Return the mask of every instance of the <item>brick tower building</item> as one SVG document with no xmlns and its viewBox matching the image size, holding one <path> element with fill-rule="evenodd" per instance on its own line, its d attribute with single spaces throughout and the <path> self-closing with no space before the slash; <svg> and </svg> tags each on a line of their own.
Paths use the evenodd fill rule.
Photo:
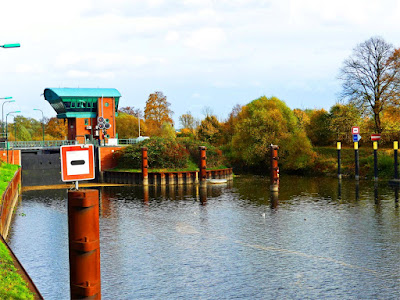
<svg viewBox="0 0 400 300">
<path fill-rule="evenodd" d="M 97 140 L 101 142 L 105 139 L 109 144 L 113 144 L 117 138 L 115 118 L 117 115 L 119 100 L 121 96 L 118 90 L 109 88 L 46 88 L 44 91 L 44 97 L 51 105 L 56 112 L 59 119 L 67 119 L 68 123 L 68 140 L 76 140 L 80 143 L 85 143 L 86 141 Z"/>
</svg>

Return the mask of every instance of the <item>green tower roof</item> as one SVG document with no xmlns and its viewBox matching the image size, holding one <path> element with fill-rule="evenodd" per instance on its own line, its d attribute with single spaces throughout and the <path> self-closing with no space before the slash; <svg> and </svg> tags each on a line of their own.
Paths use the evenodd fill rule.
<svg viewBox="0 0 400 300">
<path fill-rule="evenodd" d="M 71 118 L 78 117 L 85 118 L 96 117 L 97 113 L 97 100 L 102 97 L 107 98 L 115 98 L 115 111 L 117 112 L 118 109 L 119 99 L 121 95 L 117 89 L 109 88 L 46 88 L 44 91 L 44 97 L 51 105 L 57 113 L 57 118 Z"/>
</svg>

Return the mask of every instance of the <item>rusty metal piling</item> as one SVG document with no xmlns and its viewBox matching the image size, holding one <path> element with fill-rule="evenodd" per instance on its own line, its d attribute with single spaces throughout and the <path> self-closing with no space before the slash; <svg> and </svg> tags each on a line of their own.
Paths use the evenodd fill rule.
<svg viewBox="0 0 400 300">
<path fill-rule="evenodd" d="M 148 148 L 146 147 L 142 147 L 142 181 L 143 185 L 148 185 L 148 154 L 147 156 Z"/>
<path fill-rule="evenodd" d="M 200 181 L 201 183 L 206 182 L 207 178 L 206 165 L 206 148 L 205 146 L 201 146 L 199 147 L 200 155 L 199 167 L 200 171 Z"/>
<path fill-rule="evenodd" d="M 270 148 L 271 158 L 270 162 L 271 172 L 270 183 L 271 181 L 270 190 L 273 192 L 277 192 L 279 189 L 279 172 L 278 159 L 279 161 L 278 152 L 279 146 L 270 144 Z"/>
<path fill-rule="evenodd" d="M 100 248 L 99 225 L 99 194 L 98 190 L 68 190 L 68 216 L 69 250 L 70 280 L 70 285 L 71 299 L 101 299 L 100 262 Z"/>
</svg>

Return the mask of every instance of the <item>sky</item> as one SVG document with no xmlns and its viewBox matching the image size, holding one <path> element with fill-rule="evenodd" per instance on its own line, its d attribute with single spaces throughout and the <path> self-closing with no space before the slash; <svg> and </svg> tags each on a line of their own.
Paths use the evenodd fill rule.
<svg viewBox="0 0 400 300">
<path fill-rule="evenodd" d="M 223 121 L 236 104 L 244 105 L 261 96 L 277 96 L 291 108 L 321 108 L 328 109 L 337 102 L 341 86 L 338 75 L 344 60 L 350 56 L 354 47 L 373 36 L 380 36 L 396 47 L 400 47 L 399 21 L 400 17 L 400 1 L 382 0 L 337 0 L 333 1 L 303 0 L 146 0 L 67 0 L 6 1 L 0 0 L 0 45 L 8 43 L 20 43 L 22 47 L 14 49 L 0 49 L 0 97 L 13 97 L 17 102 L 4 104 L 4 113 L 19 109 L 23 116 L 41 119 L 41 114 L 33 108 L 42 109 L 46 117 L 54 117 L 56 113 L 41 95 L 45 88 L 67 87 L 116 88 L 121 94 L 120 107 L 132 106 L 143 110 L 149 94 L 161 90 L 171 104 L 175 126 L 179 128 L 179 116 L 189 111 L 201 120 L 206 106 Z"/>
</svg>

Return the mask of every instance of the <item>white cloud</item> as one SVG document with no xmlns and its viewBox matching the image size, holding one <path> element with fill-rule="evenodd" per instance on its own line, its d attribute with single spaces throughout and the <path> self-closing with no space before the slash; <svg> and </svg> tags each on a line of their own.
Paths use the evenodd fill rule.
<svg viewBox="0 0 400 300">
<path fill-rule="evenodd" d="M 26 1 L 16 0 L 3 3 L 0 12 L 1 43 L 20 42 L 22 47 L 17 50 L 0 50 L 0 88 L 7 94 L 27 93 L 18 87 L 30 85 L 33 90 L 41 90 L 46 86 L 79 82 L 80 86 L 116 85 L 134 101 L 146 91 L 162 87 L 174 101 L 174 107 L 185 110 L 186 99 L 183 94 L 194 101 L 201 90 L 201 99 L 218 99 L 225 106 L 233 106 L 235 91 L 241 90 L 240 100 L 245 102 L 248 93 L 251 101 L 255 90 L 263 90 L 268 94 L 271 88 L 278 97 L 280 89 L 292 92 L 287 98 L 297 99 L 299 94 L 312 94 L 317 83 L 326 92 L 326 99 L 335 99 L 336 95 L 332 92 L 337 73 L 343 61 L 350 53 L 354 46 L 373 35 L 380 35 L 399 48 L 398 21 L 400 17 L 400 3 L 395 0 L 339 0 L 331 2 L 312 0 L 185 0 L 181 1 L 161 0 L 140 1 L 136 0 L 72 0 L 63 2 L 48 0 Z M 19 98 L 31 99 L 29 94 Z M 225 92 L 215 93 L 227 90 L 232 91 L 231 95 Z"/>
<path fill-rule="evenodd" d="M 109 79 L 113 79 L 115 76 L 116 75 L 112 72 L 102 72 L 96 73 L 85 71 L 73 70 L 71 70 L 66 73 L 67 77 L 72 78 L 76 78 L 80 79 L 85 78 L 92 78 Z"/>
<path fill-rule="evenodd" d="M 185 45 L 196 50 L 205 51 L 214 51 L 225 43 L 227 39 L 227 37 L 223 29 L 219 28 L 202 28 L 191 33 L 189 37 L 185 41 Z"/>
<path fill-rule="evenodd" d="M 168 31 L 165 37 L 165 41 L 170 42 L 175 42 L 179 40 L 180 36 L 178 32 L 174 31 Z"/>
</svg>

